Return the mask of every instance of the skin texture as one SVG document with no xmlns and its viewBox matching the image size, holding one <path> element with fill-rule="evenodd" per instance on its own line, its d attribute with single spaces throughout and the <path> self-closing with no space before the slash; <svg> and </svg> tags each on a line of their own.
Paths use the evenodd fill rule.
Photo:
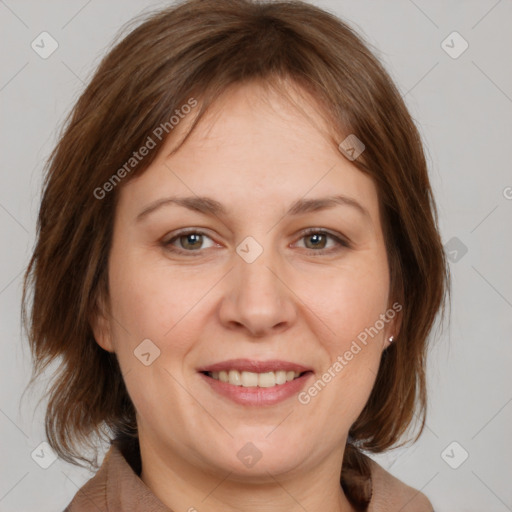
<svg viewBox="0 0 512 512">
<path fill-rule="evenodd" d="M 94 320 L 95 339 L 104 350 L 115 351 L 137 414 L 142 462 L 142 480 L 171 510 L 248 511 L 352 511 L 338 480 L 348 431 L 368 400 L 389 335 L 397 335 L 393 320 L 385 325 L 308 404 L 301 404 L 295 396 L 272 406 L 242 406 L 212 391 L 196 368 L 237 357 L 259 360 L 279 359 L 303 364 L 314 369 L 305 390 L 347 352 L 356 338 L 391 307 L 388 267 L 375 185 L 331 144 L 318 128 L 323 123 L 316 104 L 300 100 L 305 116 L 279 95 L 268 94 L 255 83 L 238 86 L 218 100 L 182 148 L 170 157 L 180 125 L 145 173 L 121 185 L 109 263 L 110 315 Z M 136 221 L 136 216 L 153 201 L 170 196 L 208 196 L 224 204 L 228 216 L 207 215 L 175 205 L 165 205 Z M 347 204 L 291 217 L 284 214 L 294 200 L 318 198 L 341 193 L 357 201 L 367 212 L 367 216 Z M 235 250 L 248 235 L 254 238 L 264 250 L 254 262 L 246 263 Z M 133 354 L 143 339 L 150 339 L 160 350 L 159 357 L 146 367 Z M 252 468 L 244 465 L 236 454 L 248 442 L 254 443 L 262 457 Z M 324 229 L 350 242 L 348 249 L 330 237 L 317 239 L 302 232 L 308 228 Z M 172 239 L 182 228 L 197 228 L 207 234 L 201 238 L 180 237 Z M 170 252 L 173 247 L 184 254 Z"/>
</svg>

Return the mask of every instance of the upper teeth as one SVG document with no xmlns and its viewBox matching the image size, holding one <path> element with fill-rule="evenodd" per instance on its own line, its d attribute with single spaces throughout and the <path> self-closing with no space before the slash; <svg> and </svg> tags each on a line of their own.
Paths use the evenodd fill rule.
<svg viewBox="0 0 512 512">
<path fill-rule="evenodd" d="M 233 385 L 247 387 L 271 387 L 275 385 L 280 385 L 292 380 L 300 375 L 300 372 L 290 371 L 282 371 L 259 373 L 244 371 L 231 370 L 229 371 L 209 372 L 209 375 L 213 378 Z"/>
</svg>

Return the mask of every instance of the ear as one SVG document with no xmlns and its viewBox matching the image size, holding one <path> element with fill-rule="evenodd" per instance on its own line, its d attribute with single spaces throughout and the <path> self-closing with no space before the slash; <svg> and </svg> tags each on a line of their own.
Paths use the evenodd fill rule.
<svg viewBox="0 0 512 512">
<path fill-rule="evenodd" d="M 401 303 L 397 301 L 391 303 L 386 312 L 385 315 L 388 320 L 384 332 L 383 349 L 388 348 L 392 343 L 396 342 L 401 328 L 402 320 L 402 313 L 403 307 Z M 390 341 L 390 337 L 393 337 L 393 341 Z"/>
<path fill-rule="evenodd" d="M 89 321 L 95 340 L 101 348 L 109 352 L 115 352 L 112 340 L 109 316 L 108 311 L 109 311 L 103 295 L 99 295 L 96 301 L 94 309 L 90 316 Z"/>
</svg>

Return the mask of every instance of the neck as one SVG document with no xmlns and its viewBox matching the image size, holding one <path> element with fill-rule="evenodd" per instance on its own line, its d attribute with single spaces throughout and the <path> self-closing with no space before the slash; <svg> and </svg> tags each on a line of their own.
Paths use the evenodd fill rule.
<svg viewBox="0 0 512 512">
<path fill-rule="evenodd" d="M 141 479 L 164 504 L 173 511 L 196 512 L 206 508 L 211 512 L 262 512 L 266 511 L 279 512 L 304 512 L 304 510 L 321 510 L 325 512 L 355 512 L 344 493 L 340 483 L 340 473 L 343 450 L 336 452 L 316 465 L 311 463 L 305 471 L 296 470 L 278 474 L 272 474 L 260 467 L 258 472 L 249 477 L 237 475 L 232 472 L 205 468 L 190 463 L 175 452 L 171 453 L 141 438 L 140 443 L 140 452 L 142 463 Z"/>
</svg>

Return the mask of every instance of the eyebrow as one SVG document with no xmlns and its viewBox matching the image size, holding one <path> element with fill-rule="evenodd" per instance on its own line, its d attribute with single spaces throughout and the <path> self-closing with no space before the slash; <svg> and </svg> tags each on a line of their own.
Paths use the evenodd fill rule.
<svg viewBox="0 0 512 512">
<path fill-rule="evenodd" d="M 137 215 L 136 220 L 138 222 L 146 218 L 149 214 L 162 207 L 173 204 L 201 213 L 208 215 L 219 216 L 227 216 L 228 212 L 223 204 L 211 198 L 202 196 L 189 196 L 187 197 L 169 197 L 160 199 L 148 205 Z M 371 221 L 371 217 L 367 209 L 354 199 L 343 195 L 334 195 L 320 198 L 308 199 L 300 198 L 293 203 L 284 216 L 295 216 L 303 214 L 332 208 L 336 206 L 348 206 L 353 208 Z"/>
</svg>

